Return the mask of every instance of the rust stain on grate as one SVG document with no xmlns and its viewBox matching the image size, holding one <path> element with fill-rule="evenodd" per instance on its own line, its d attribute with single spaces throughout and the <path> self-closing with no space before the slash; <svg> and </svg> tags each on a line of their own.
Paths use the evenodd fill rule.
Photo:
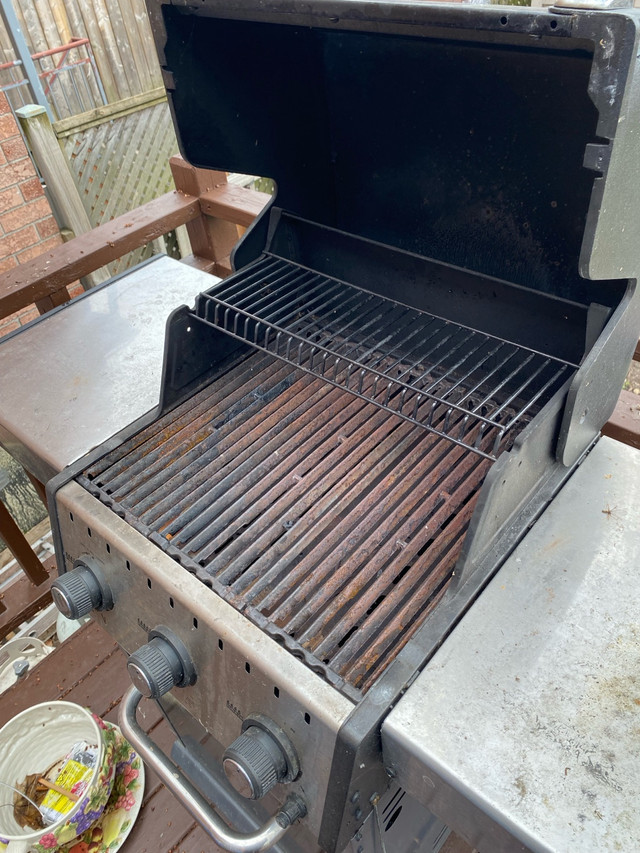
<svg viewBox="0 0 640 853">
<path fill-rule="evenodd" d="M 259 624 L 287 637 L 287 645 L 364 693 L 369 688 L 433 610 L 451 580 L 478 493 L 490 463 L 478 455 L 392 415 L 371 403 L 264 354 L 254 354 L 232 367 L 220 379 L 92 466 L 85 476 L 104 498 L 116 503 L 142 532 L 184 555 L 197 575 Z"/>
</svg>

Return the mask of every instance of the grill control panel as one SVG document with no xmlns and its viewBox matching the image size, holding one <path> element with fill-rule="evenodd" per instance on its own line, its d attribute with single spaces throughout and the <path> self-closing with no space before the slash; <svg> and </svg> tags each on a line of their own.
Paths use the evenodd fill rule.
<svg viewBox="0 0 640 853">
<path fill-rule="evenodd" d="M 210 733 L 222 749 L 234 745 L 228 755 L 227 771 L 251 798 L 264 795 L 265 807 L 270 807 L 274 797 L 280 803 L 290 793 L 299 793 L 310 808 L 302 830 L 318 836 L 337 732 L 353 708 L 353 704 L 201 582 L 76 483 L 70 483 L 58 493 L 57 502 L 65 565 L 70 574 L 79 559 L 97 569 L 112 593 L 113 606 L 111 610 L 93 611 L 92 615 L 130 656 L 129 667 L 138 687 L 149 696 L 159 695 L 174 681 L 173 697 Z M 247 758 L 245 749 L 238 741 L 252 726 L 263 732 L 253 741 L 274 758 L 276 780 Z M 278 749 L 284 752 L 286 766 L 283 776 L 282 762 L 272 745 L 274 734 Z M 192 669 L 186 679 L 180 671 L 186 661 Z M 148 649 L 139 651 L 151 644 L 154 662 Z M 165 658 L 158 667 L 158 656 Z"/>
</svg>

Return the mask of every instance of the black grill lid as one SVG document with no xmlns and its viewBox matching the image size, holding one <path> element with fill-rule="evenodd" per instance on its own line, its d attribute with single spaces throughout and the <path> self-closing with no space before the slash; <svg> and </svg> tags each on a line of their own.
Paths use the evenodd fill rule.
<svg viewBox="0 0 640 853">
<path fill-rule="evenodd" d="M 612 298 L 586 283 L 579 273 L 597 278 L 623 278 L 636 272 L 635 238 L 618 226 L 623 205 L 628 230 L 637 231 L 640 211 L 628 184 L 636 185 L 637 160 L 629 157 L 633 145 L 623 121 L 625 84 L 635 52 L 636 20 L 632 12 L 570 12 L 390 3 L 201 2 L 196 5 L 177 0 L 168 5 L 152 0 L 152 16 L 168 73 L 167 80 L 184 156 L 196 165 L 273 177 L 278 185 L 277 205 L 293 214 L 403 249 L 587 304 L 593 300 L 612 304 Z M 266 219 L 239 251 L 237 267 L 257 256 L 266 240 Z M 596 176 L 608 170 L 617 190 L 605 210 L 599 203 L 605 186 Z M 625 161 L 613 164 L 611 138 Z"/>
</svg>

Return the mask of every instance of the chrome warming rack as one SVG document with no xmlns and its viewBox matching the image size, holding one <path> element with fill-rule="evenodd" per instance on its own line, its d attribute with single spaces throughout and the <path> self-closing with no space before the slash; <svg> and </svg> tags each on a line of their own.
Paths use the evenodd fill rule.
<svg viewBox="0 0 640 853">
<path fill-rule="evenodd" d="M 387 411 L 489 459 L 494 459 L 516 431 L 520 431 L 571 375 L 576 365 L 408 306 L 268 253 L 233 277 L 198 297 L 194 316 L 205 323 L 378 406 Z"/>
</svg>

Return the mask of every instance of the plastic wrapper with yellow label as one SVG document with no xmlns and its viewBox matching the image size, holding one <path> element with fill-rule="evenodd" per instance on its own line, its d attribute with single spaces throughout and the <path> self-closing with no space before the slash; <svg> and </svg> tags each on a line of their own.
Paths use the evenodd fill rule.
<svg viewBox="0 0 640 853">
<path fill-rule="evenodd" d="M 61 767 L 49 781 L 53 782 L 57 787 L 74 794 L 76 799 L 72 799 L 54 790 L 48 791 L 40 806 L 43 821 L 47 825 L 51 825 L 69 812 L 87 787 L 92 775 L 97 759 L 98 747 L 89 745 L 85 742 L 76 743 L 64 759 Z"/>
</svg>

